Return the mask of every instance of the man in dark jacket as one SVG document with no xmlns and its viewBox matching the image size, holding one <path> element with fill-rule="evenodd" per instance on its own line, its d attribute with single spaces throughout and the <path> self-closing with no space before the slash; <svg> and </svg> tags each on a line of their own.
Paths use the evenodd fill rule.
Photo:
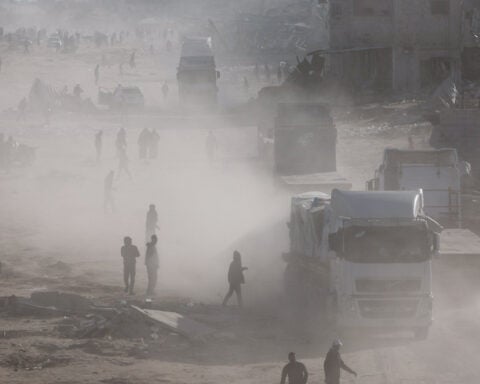
<svg viewBox="0 0 480 384">
<path fill-rule="evenodd" d="M 249 269 L 246 267 L 242 267 L 241 256 L 238 251 L 234 251 L 233 260 L 230 265 L 228 273 L 229 290 L 223 301 L 222 305 L 226 306 L 228 301 L 235 291 L 237 298 L 238 304 L 241 308 L 243 305 L 241 293 L 241 284 L 245 283 L 243 271 Z"/>
<path fill-rule="evenodd" d="M 289 363 L 285 365 L 282 371 L 281 380 L 280 384 L 285 384 L 286 379 L 288 376 L 288 384 L 306 384 L 308 379 L 308 373 L 306 368 L 304 364 L 300 362 L 296 361 L 296 356 L 294 352 L 290 352 L 288 355 Z"/>
<path fill-rule="evenodd" d="M 132 295 L 134 294 L 134 289 L 136 269 L 136 258 L 141 257 L 137 247 L 132 244 L 132 239 L 128 236 L 124 238 L 124 244 L 121 248 L 121 257 L 123 258 L 124 266 L 124 273 L 125 291 Z"/>
<path fill-rule="evenodd" d="M 352 374 L 356 377 L 357 373 L 346 365 L 341 358 L 339 350 L 342 345 L 341 340 L 335 340 L 332 345 L 332 346 L 328 352 L 324 362 L 325 382 L 327 384 L 340 384 L 340 368 Z"/>
</svg>

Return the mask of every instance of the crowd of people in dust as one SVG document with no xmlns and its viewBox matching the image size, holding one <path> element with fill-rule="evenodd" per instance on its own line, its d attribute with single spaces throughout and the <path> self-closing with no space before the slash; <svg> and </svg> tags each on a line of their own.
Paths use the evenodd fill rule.
<svg viewBox="0 0 480 384">
<path fill-rule="evenodd" d="M 130 37 L 130 33 L 126 31 L 115 32 L 109 35 L 96 31 L 91 37 L 60 30 L 48 36 L 46 30 L 20 29 L 11 33 L 6 33 L 0 27 L 0 39 L 8 42 L 11 50 L 15 45 L 23 47 L 24 53 L 29 54 L 34 41 L 39 47 L 44 42 L 58 50 L 74 50 L 85 40 L 93 42 L 97 47 L 122 45 Z M 155 293 L 158 278 L 159 262 L 159 254 L 157 248 L 160 234 L 159 219 L 155 204 L 150 204 L 146 214 L 145 227 L 145 245 L 144 261 L 147 278 L 146 296 L 151 298 Z M 127 143 L 126 130 L 122 126 L 116 135 L 115 144 L 118 166 L 116 171 L 110 170 L 104 180 L 104 212 L 108 214 L 115 212 L 114 185 L 116 179 L 123 174 L 132 179 L 127 152 Z M 119 253 L 123 261 L 123 270 L 124 292 L 129 295 L 135 295 L 135 284 L 137 260 L 141 255 L 131 236 L 125 236 Z M 234 293 L 239 307 L 243 308 L 242 286 L 245 282 L 244 272 L 249 269 L 243 265 L 241 253 L 235 249 L 227 274 L 228 289 L 221 306 L 226 306 Z M 15 161 L 30 161 L 35 149 L 17 143 L 11 136 L 6 139 L 0 132 L 0 169 L 8 172 Z M 325 383 L 330 384 L 339 384 L 342 369 L 356 376 L 356 372 L 345 364 L 340 356 L 341 341 L 335 339 L 324 360 Z M 138 138 L 138 158 L 145 161 L 156 159 L 159 153 L 159 145 L 160 137 L 157 131 L 144 128 Z M 308 372 L 306 366 L 297 360 L 295 352 L 289 352 L 288 362 L 282 370 L 280 384 L 284 384 L 288 380 L 288 384 L 307 384 Z M 218 147 L 217 139 L 213 131 L 209 131 L 205 141 L 205 153 L 209 164 L 214 164 Z M 267 63 L 262 65 L 256 63 L 253 70 L 254 78 L 259 82 L 263 77 L 269 84 L 274 77 L 274 69 Z M 94 144 L 97 164 L 102 163 L 103 131 L 98 129 L 94 136 Z M 100 84 L 101 66 L 111 66 L 104 53 L 100 63 L 95 65 L 93 73 L 95 86 Z M 286 62 L 282 62 L 277 66 L 276 76 L 278 83 L 283 82 L 291 70 Z M 166 28 L 162 35 L 167 51 L 171 53 L 176 32 Z M 18 106 L 17 121 L 26 119 L 27 99 L 23 97 Z M 129 67 L 136 68 L 136 50 L 130 53 L 128 60 Z M 165 80 L 161 88 L 164 100 L 168 98 L 169 88 L 168 84 Z M 79 99 L 83 91 L 78 83 L 73 90 L 73 95 Z M 148 38 L 142 30 L 135 30 L 135 36 L 138 40 Z M 242 78 L 244 90 L 249 91 L 249 81 L 247 77 Z M 150 54 L 154 54 L 156 49 L 152 44 L 149 48 Z M 123 74 L 123 63 L 119 63 L 119 73 Z M 0 57 L 0 72 L 2 69 L 2 61 Z"/>
</svg>

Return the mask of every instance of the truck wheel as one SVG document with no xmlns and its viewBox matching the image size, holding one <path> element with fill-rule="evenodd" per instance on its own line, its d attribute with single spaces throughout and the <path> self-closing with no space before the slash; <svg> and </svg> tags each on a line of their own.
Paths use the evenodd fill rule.
<svg viewBox="0 0 480 384">
<path fill-rule="evenodd" d="M 429 327 L 420 327 L 422 328 L 418 328 L 414 329 L 414 333 L 415 339 L 420 340 L 424 340 L 428 337 Z"/>
</svg>

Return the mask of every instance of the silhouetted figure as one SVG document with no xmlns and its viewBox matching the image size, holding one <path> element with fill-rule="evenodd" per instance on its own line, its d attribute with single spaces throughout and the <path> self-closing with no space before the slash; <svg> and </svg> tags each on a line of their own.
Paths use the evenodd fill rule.
<svg viewBox="0 0 480 384">
<path fill-rule="evenodd" d="M 408 147 L 410 150 L 414 150 L 415 148 L 413 138 L 410 134 L 408 137 Z"/>
<path fill-rule="evenodd" d="M 282 368 L 281 380 L 280 384 L 285 384 L 287 377 L 288 379 L 288 384 L 306 384 L 308 379 L 308 373 L 306 368 L 304 364 L 296 360 L 296 356 L 294 352 L 289 352 L 288 357 L 289 363 L 285 365 L 283 369 Z"/>
<path fill-rule="evenodd" d="M 4 133 L 0 133 L 0 169 L 2 169 L 6 168 L 6 145 Z"/>
<path fill-rule="evenodd" d="M 73 94 L 76 98 L 80 98 L 82 93 L 83 93 L 83 89 L 81 88 L 79 84 L 76 84 L 73 90 Z"/>
<path fill-rule="evenodd" d="M 95 134 L 95 142 L 96 156 L 96 160 L 97 164 L 100 163 L 102 153 L 102 149 L 103 143 L 102 145 L 103 132 L 104 131 L 100 130 Z"/>
<path fill-rule="evenodd" d="M 144 128 L 141 132 L 138 139 L 139 154 L 139 158 L 142 159 L 146 159 L 147 157 L 147 152 L 150 142 L 151 135 L 150 131 L 146 128 Z"/>
<path fill-rule="evenodd" d="M 215 160 L 217 148 L 217 141 L 215 136 L 211 130 L 210 130 L 206 139 L 206 151 L 207 157 L 210 163 L 211 163 Z"/>
<path fill-rule="evenodd" d="M 249 88 L 249 83 L 247 77 L 244 76 L 243 79 L 243 85 L 244 89 L 248 94 Z"/>
<path fill-rule="evenodd" d="M 136 66 L 136 51 L 133 51 L 130 56 L 129 63 L 130 68 L 135 68 Z"/>
<path fill-rule="evenodd" d="M 165 101 L 167 100 L 169 91 L 169 87 L 167 81 L 165 81 L 162 86 L 162 92 L 164 100 Z"/>
<path fill-rule="evenodd" d="M 94 75 L 95 85 L 98 85 L 99 79 L 99 78 L 100 72 L 99 74 L 100 69 L 100 65 L 98 64 L 97 64 L 94 71 Z"/>
<path fill-rule="evenodd" d="M 119 162 L 118 171 L 117 173 L 119 178 L 122 173 L 125 173 L 131 180 L 131 174 L 129 168 L 129 162 L 128 157 L 126 151 L 126 149 L 122 149 L 119 153 Z"/>
<path fill-rule="evenodd" d="M 160 137 L 157 132 L 156 129 L 153 129 L 150 134 L 149 151 L 149 155 L 150 159 L 154 159 L 158 157 Z"/>
<path fill-rule="evenodd" d="M 106 214 L 109 210 L 113 213 L 115 211 L 115 207 L 113 195 L 113 191 L 114 171 L 110 171 L 105 178 L 104 183 L 104 210 Z"/>
<path fill-rule="evenodd" d="M 156 208 L 154 204 L 150 204 L 146 216 L 146 229 L 145 234 L 147 243 L 149 241 L 152 235 L 156 235 L 156 230 L 159 229 L 158 222 L 158 214 L 156 210 Z"/>
<path fill-rule="evenodd" d="M 234 251 L 233 256 L 233 260 L 230 265 L 228 273 L 229 290 L 224 299 L 222 305 L 226 306 L 228 301 L 235 291 L 237 298 L 237 300 L 239 307 L 243 307 L 243 302 L 241 292 L 241 285 L 245 283 L 243 272 L 249 268 L 242 266 L 241 257 L 240 253 L 238 251 Z"/>
<path fill-rule="evenodd" d="M 134 294 L 134 289 L 136 270 L 136 259 L 141 256 L 137 247 L 132 244 L 132 239 L 128 236 L 124 238 L 124 244 L 121 248 L 121 257 L 123 258 L 124 268 L 124 275 L 125 291 L 132 295 Z"/>
<path fill-rule="evenodd" d="M 122 127 L 121 127 L 117 134 L 115 144 L 118 158 L 120 155 L 120 153 L 125 151 L 127 146 L 126 137 L 126 132 L 124 128 Z"/>
<path fill-rule="evenodd" d="M 264 65 L 265 75 L 267 82 L 270 82 L 271 76 L 271 71 L 269 66 L 267 63 Z"/>
<path fill-rule="evenodd" d="M 146 243 L 145 263 L 147 271 L 148 285 L 146 295 L 153 295 L 154 293 L 157 282 L 158 271 L 159 265 L 159 261 L 158 254 L 156 246 L 158 240 L 156 235 L 152 235 L 150 242 Z"/>
<path fill-rule="evenodd" d="M 19 102 L 18 109 L 17 121 L 21 120 L 25 121 L 26 119 L 26 117 L 27 101 L 25 97 Z"/>
<path fill-rule="evenodd" d="M 341 358 L 339 351 L 342 344 L 340 340 L 335 340 L 332 345 L 332 346 L 328 352 L 324 362 L 325 382 L 327 384 L 340 384 L 340 368 L 350 373 L 356 377 L 357 373 L 346 365 Z"/>
</svg>

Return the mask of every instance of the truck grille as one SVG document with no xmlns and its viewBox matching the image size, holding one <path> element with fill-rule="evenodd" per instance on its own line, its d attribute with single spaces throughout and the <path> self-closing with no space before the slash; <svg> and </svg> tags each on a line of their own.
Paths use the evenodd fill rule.
<svg viewBox="0 0 480 384">
<path fill-rule="evenodd" d="M 356 282 L 356 291 L 363 293 L 381 293 L 416 292 L 420 291 L 421 287 L 421 279 L 394 280 L 383 280 L 361 279 L 357 279 Z"/>
<path fill-rule="evenodd" d="M 374 319 L 407 318 L 414 317 L 417 311 L 418 300 L 360 300 L 358 303 L 360 311 L 361 317 Z"/>
</svg>

